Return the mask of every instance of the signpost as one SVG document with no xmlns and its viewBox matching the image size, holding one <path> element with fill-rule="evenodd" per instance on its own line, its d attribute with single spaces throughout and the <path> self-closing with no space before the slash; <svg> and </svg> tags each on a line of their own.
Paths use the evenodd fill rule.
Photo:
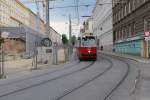
<svg viewBox="0 0 150 100">
<path fill-rule="evenodd" d="M 4 55 L 5 57 L 4 52 L 4 44 L 5 40 L 4 42 L 5 38 L 7 38 L 9 34 L 8 32 L 2 32 L 1 35 L 0 39 L 1 53 L 1 57 L 0 60 L 1 60 L 0 64 L 1 62 L 0 67 L 0 78 L 5 78 L 5 74 L 4 67 L 5 65 L 4 64 L 5 60 Z"/>
<path fill-rule="evenodd" d="M 52 46 L 52 42 L 49 38 L 45 38 L 41 41 L 42 43 L 41 44 L 46 47 L 51 47 Z"/>
<path fill-rule="evenodd" d="M 147 56 L 149 59 L 150 54 L 149 56 L 149 44 L 150 36 L 150 32 L 145 32 L 144 35 L 145 33 L 145 38 L 144 36 L 146 43 L 147 41 Z"/>
</svg>

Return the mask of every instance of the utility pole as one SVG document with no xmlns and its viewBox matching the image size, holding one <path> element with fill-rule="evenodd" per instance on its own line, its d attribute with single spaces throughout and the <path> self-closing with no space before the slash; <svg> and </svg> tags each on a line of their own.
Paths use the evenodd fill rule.
<svg viewBox="0 0 150 100">
<path fill-rule="evenodd" d="M 38 40 L 37 42 L 37 37 L 35 37 L 34 44 L 35 48 L 34 46 L 34 51 L 33 62 L 33 66 L 34 68 L 33 69 L 37 70 L 37 53 L 38 55 L 37 51 L 38 53 L 37 49 L 38 45 L 37 46 L 38 42 L 37 44 Z M 36 23 L 36 29 L 39 33 L 41 31 L 39 30 L 40 28 L 40 17 L 39 6 L 39 2 L 36 0 L 35 1 L 37 9 Z"/>
<path fill-rule="evenodd" d="M 1 60 L 0 73 L 0 78 L 4 78 L 5 77 L 4 64 L 5 60 L 4 55 L 4 47 L 2 43 L 1 46 Z"/>
<path fill-rule="evenodd" d="M 71 44 L 72 40 L 72 26 L 71 15 L 69 13 L 69 60 L 71 58 L 72 52 L 72 42 Z"/>
<path fill-rule="evenodd" d="M 71 23 L 72 25 L 71 16 L 70 14 L 69 16 L 69 43 L 71 46 L 71 38 L 72 32 L 72 28 Z"/>
<path fill-rule="evenodd" d="M 4 38 L 2 37 L 2 33 L 0 31 L 0 48 L 1 52 L 0 53 L 1 53 L 0 58 L 0 79 L 3 78 L 5 78 L 4 65 L 5 60 L 4 55 Z"/>
<path fill-rule="evenodd" d="M 46 33 L 50 39 L 51 38 L 50 35 L 50 31 L 49 29 L 50 25 L 49 27 L 50 23 L 50 21 L 49 14 L 50 16 L 49 9 L 49 0 L 46 0 Z"/>
</svg>

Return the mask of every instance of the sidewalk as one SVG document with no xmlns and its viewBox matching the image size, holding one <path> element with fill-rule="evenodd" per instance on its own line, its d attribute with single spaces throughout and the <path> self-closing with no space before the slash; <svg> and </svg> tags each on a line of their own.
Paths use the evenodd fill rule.
<svg viewBox="0 0 150 100">
<path fill-rule="evenodd" d="M 140 84 L 141 84 L 140 89 L 139 93 L 140 91 L 140 93 L 138 100 L 150 100 L 150 59 L 144 59 L 144 58 L 132 55 L 125 54 L 115 53 L 113 52 L 99 51 L 104 54 L 116 56 L 121 57 L 128 59 L 130 59 L 138 62 L 139 67 L 141 71 L 142 80 Z"/>
<path fill-rule="evenodd" d="M 28 75 L 30 72 L 31 74 L 31 69 L 33 69 L 32 63 L 33 61 L 33 59 L 15 59 L 17 60 L 13 60 L 5 61 L 4 66 L 6 78 L 15 77 L 18 75 L 20 76 L 21 74 L 21 76 Z M 63 65 L 62 66 L 67 63 L 69 63 L 69 62 L 65 62 L 65 56 L 64 52 L 65 53 L 64 49 L 60 49 L 59 48 L 57 57 L 58 59 L 58 65 L 48 64 L 40 63 L 42 64 L 37 64 L 38 70 L 38 71 L 43 70 L 48 70 L 50 68 L 55 68 L 59 66 L 59 65 Z M 76 52 L 74 48 L 73 55 L 71 57 L 70 62 L 74 61 L 77 60 Z M 33 73 L 33 70 L 32 71 Z"/>
<path fill-rule="evenodd" d="M 17 73 L 22 71 L 29 70 L 32 66 L 32 59 L 21 59 L 17 60 L 7 61 L 4 62 L 5 74 L 6 76 Z"/>
<path fill-rule="evenodd" d="M 117 56 L 122 57 L 127 59 L 131 59 L 137 61 L 139 65 L 140 69 L 142 73 L 143 78 L 150 78 L 150 59 L 147 59 L 137 56 L 125 54 L 111 52 L 101 51 L 100 52 L 105 54 Z"/>
<path fill-rule="evenodd" d="M 22 76 L 27 75 L 31 73 L 32 72 L 33 72 L 33 70 L 31 72 L 31 69 L 33 69 L 33 68 L 32 63 L 32 59 L 19 59 L 17 60 L 9 61 L 5 61 L 5 64 L 4 65 L 6 78 L 9 78 L 19 76 L 17 75 Z M 46 70 L 50 68 L 54 68 L 58 66 L 59 65 L 54 65 L 42 64 L 38 64 L 38 66 L 37 66 L 39 71 L 42 70 Z M 60 64 L 63 65 L 63 63 Z"/>
</svg>

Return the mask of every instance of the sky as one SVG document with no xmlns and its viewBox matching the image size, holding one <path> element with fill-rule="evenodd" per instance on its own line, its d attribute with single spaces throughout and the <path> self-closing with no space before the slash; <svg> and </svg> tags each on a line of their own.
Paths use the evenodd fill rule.
<svg viewBox="0 0 150 100">
<path fill-rule="evenodd" d="M 80 16 L 88 16 L 92 14 L 93 13 L 91 13 L 95 4 L 96 0 L 79 0 L 79 5 L 84 5 L 89 4 L 92 6 L 80 6 L 79 9 L 79 15 L 80 21 L 78 25 L 78 17 L 77 17 L 78 15 L 76 11 L 75 12 L 75 7 L 66 7 L 67 6 L 74 6 L 75 4 L 74 5 L 74 0 L 58 0 L 54 1 L 50 1 L 50 8 L 54 8 L 52 9 L 50 9 L 50 24 L 58 33 L 63 34 L 67 34 L 68 36 L 69 30 L 69 20 L 68 16 L 71 15 L 72 25 L 72 33 L 73 35 L 77 35 L 79 32 L 79 28 L 82 26 L 83 20 L 87 19 Z M 29 1 L 33 1 L 31 0 L 21 0 L 22 2 L 34 12 L 36 13 L 36 7 L 34 3 L 26 2 Z M 56 8 L 58 7 L 65 7 L 67 8 Z M 41 12 L 44 10 L 40 9 Z M 41 13 L 41 17 L 43 14 L 44 13 Z M 40 1 L 42 0 L 38 0 Z"/>
</svg>

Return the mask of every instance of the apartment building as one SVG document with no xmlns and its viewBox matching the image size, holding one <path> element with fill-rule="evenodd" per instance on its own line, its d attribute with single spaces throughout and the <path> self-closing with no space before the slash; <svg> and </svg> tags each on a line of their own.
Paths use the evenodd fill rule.
<svg viewBox="0 0 150 100">
<path fill-rule="evenodd" d="M 19 25 L 24 24 L 28 26 L 30 25 L 29 20 L 30 16 L 29 13 L 30 10 L 27 8 L 21 3 L 17 0 L 1 0 L 0 3 L 0 25 L 3 26 L 14 26 L 12 27 L 17 26 L 21 26 Z"/>
<path fill-rule="evenodd" d="M 17 52 L 24 51 L 28 51 L 28 52 L 33 50 L 35 43 L 36 42 L 40 42 L 40 41 L 42 38 L 48 36 L 44 33 L 46 33 L 45 24 L 43 20 L 37 17 L 37 15 L 30 10 L 30 9 L 25 6 L 18 0 L 0 0 L 0 31 L 1 33 L 6 31 L 6 32 L 10 33 L 7 39 L 5 47 L 6 47 L 5 50 Z M 50 27 L 51 29 L 49 30 L 53 30 L 51 34 L 54 36 L 53 38 L 57 39 L 58 42 L 61 43 L 61 35 L 57 35 L 59 34 L 51 27 Z M 26 37 L 27 38 L 22 38 L 22 37 Z M 51 40 L 54 42 L 56 41 Z M 38 43 L 39 45 L 41 44 L 39 43 Z M 31 47 L 32 49 L 32 50 L 30 49 Z M 19 49 L 22 48 L 21 50 Z M 19 44 L 19 48 L 18 46 Z M 19 30 L 21 31 L 18 31 Z M 17 49 L 14 49 L 15 48 Z M 27 50 L 28 49 L 30 50 Z"/>
<path fill-rule="evenodd" d="M 108 51 L 112 51 L 113 49 L 113 30 L 112 32 L 113 27 L 111 26 L 113 26 L 112 21 L 112 0 L 97 0 L 97 1 L 92 13 L 93 23 L 93 32 L 96 36 L 97 35 L 99 43 L 99 46 L 103 46 L 104 50 Z"/>
<path fill-rule="evenodd" d="M 113 0 L 113 35 L 114 47 L 116 51 L 117 52 L 130 54 L 137 55 L 147 58 L 150 56 L 150 43 L 148 39 L 147 41 L 145 37 L 150 37 L 148 36 L 150 35 L 146 36 L 145 33 L 150 33 L 150 0 Z"/>
<path fill-rule="evenodd" d="M 92 18 L 88 18 L 84 23 L 84 34 L 91 35 L 89 34 L 93 34 L 93 19 Z"/>
</svg>

